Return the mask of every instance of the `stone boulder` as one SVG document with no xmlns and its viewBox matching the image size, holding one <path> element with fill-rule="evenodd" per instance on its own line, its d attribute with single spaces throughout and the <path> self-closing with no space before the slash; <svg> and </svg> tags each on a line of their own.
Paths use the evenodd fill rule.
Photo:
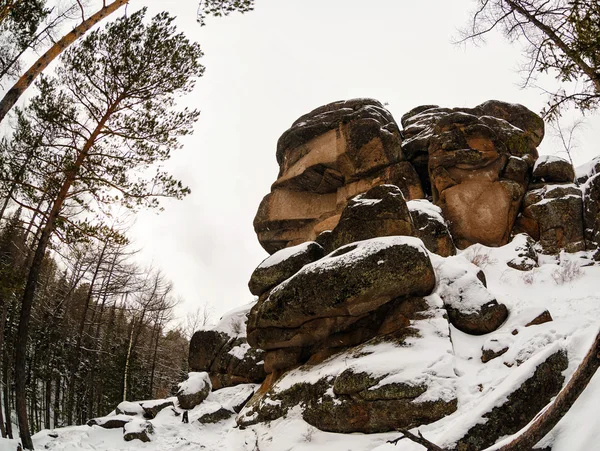
<svg viewBox="0 0 600 451">
<path fill-rule="evenodd" d="M 204 414 L 198 418 L 198 422 L 202 424 L 212 424 L 220 422 L 228 419 L 236 413 L 223 407 L 221 407 L 213 412 L 208 413 Z"/>
<path fill-rule="evenodd" d="M 380 237 L 397 235 L 412 236 L 414 232 L 411 216 L 401 191 L 396 185 L 378 185 L 365 193 L 352 198 L 344 209 L 338 223 L 332 232 L 332 247 L 336 249 L 349 243 Z"/>
<path fill-rule="evenodd" d="M 526 233 L 539 243 L 545 253 L 555 254 L 564 249 L 568 252 L 575 252 L 585 249 L 583 218 L 583 202 L 581 189 L 572 183 L 567 185 L 546 185 L 538 189 L 528 191 L 523 202 L 522 211 L 515 225 L 514 233 Z"/>
<path fill-rule="evenodd" d="M 144 417 L 148 419 L 152 419 L 156 417 L 161 411 L 168 407 L 173 407 L 174 403 L 172 399 L 161 399 L 155 400 L 141 402 L 140 404 L 144 411 Z"/>
<path fill-rule="evenodd" d="M 87 426 L 97 426 L 101 427 L 105 429 L 117 429 L 122 428 L 128 423 L 132 421 L 135 417 L 123 414 L 114 415 L 92 419 L 87 422 Z"/>
<path fill-rule="evenodd" d="M 482 335 L 498 329 L 504 322 L 509 314 L 505 305 L 498 302 L 485 286 L 479 275 L 481 271 L 477 267 L 458 256 L 441 261 L 437 266 L 436 271 L 438 278 L 438 285 L 437 292 L 443 300 L 451 324 L 463 332 L 474 335 Z"/>
<path fill-rule="evenodd" d="M 179 389 L 177 393 L 177 397 L 180 409 L 192 409 L 204 401 L 211 391 L 212 387 L 208 373 L 204 372 L 189 372 L 187 380 L 179 384 Z"/>
<path fill-rule="evenodd" d="M 340 248 L 318 261 L 305 266 L 296 275 L 274 288 L 267 297 L 261 298 L 251 311 L 248 320 L 248 344 L 269 351 L 282 350 L 266 355 L 265 362 L 268 373 L 272 368 L 268 368 L 269 361 L 279 361 L 278 368 L 292 367 L 302 356 L 302 348 L 313 348 L 342 331 L 349 331 L 350 327 L 392 300 L 402 297 L 429 294 L 435 285 L 435 276 L 427 253 L 421 241 L 412 237 L 391 236 L 353 243 Z"/>
<path fill-rule="evenodd" d="M 421 239 L 428 250 L 441 256 L 446 257 L 456 254 L 456 248 L 447 225 L 442 215 L 442 209 L 427 200 L 424 199 L 420 200 L 413 200 L 406 203 L 411 216 L 414 227 L 414 236 Z"/>
<path fill-rule="evenodd" d="M 439 297 L 429 295 L 418 315 L 405 326 L 391 333 L 381 333 L 360 345 L 343 350 L 318 363 L 308 363 L 285 373 L 271 373 L 261 388 L 243 409 L 237 419 L 239 425 L 246 426 L 260 422 L 271 421 L 284 416 L 291 408 L 299 408 L 305 421 L 321 430 L 344 433 L 362 432 L 367 433 L 386 432 L 433 422 L 455 411 L 456 407 L 454 361 L 447 323 Z M 431 353 L 434 348 L 440 353 Z"/>
<path fill-rule="evenodd" d="M 259 265 L 252 274 L 248 285 L 251 293 L 257 296 L 259 296 L 280 283 L 289 278 L 299 271 L 302 267 L 323 257 L 325 252 L 322 246 L 315 242 L 310 241 L 301 244 L 280 250 L 264 260 Z"/>
<path fill-rule="evenodd" d="M 356 99 L 331 103 L 316 109 L 298 119 L 280 138 L 277 147 L 277 158 L 280 168 L 278 179 L 274 183 L 269 194 L 262 200 L 254 221 L 254 227 L 261 244 L 269 253 L 307 241 L 313 241 L 323 230 L 332 230 L 335 226 L 347 200 L 377 185 L 387 183 L 399 186 L 406 199 L 422 198 L 423 194 L 418 176 L 411 164 L 405 160 L 401 148 L 401 136 L 399 128 L 391 115 L 378 101 L 371 99 Z"/>
<path fill-rule="evenodd" d="M 533 168 L 532 177 L 532 183 L 545 183 L 549 184 L 564 183 L 573 183 L 575 178 L 575 172 L 573 167 L 569 161 L 559 157 L 546 155 L 543 155 L 538 158 Z"/>
<path fill-rule="evenodd" d="M 415 109 L 403 116 L 404 136 L 403 151 L 422 177 L 426 173 L 434 203 L 443 209 L 444 218 L 448 221 L 455 244 L 461 249 L 475 243 L 499 247 L 507 242 L 528 182 L 528 174 L 538 154 L 536 148 L 543 136 L 543 121 L 534 113 L 522 106 L 495 101 L 491 101 L 473 108 L 443 108 L 427 106 Z"/>
<path fill-rule="evenodd" d="M 124 401 L 117 405 L 115 411 L 117 415 L 126 415 L 130 416 L 143 415 L 145 412 L 140 403 Z"/>
<path fill-rule="evenodd" d="M 154 429 L 152 423 L 148 421 L 136 419 L 124 425 L 123 430 L 124 434 L 123 437 L 125 441 L 139 440 L 145 443 L 151 441 L 150 436 L 154 433 Z"/>
<path fill-rule="evenodd" d="M 251 306 L 244 306 L 225 315 L 213 329 L 202 329 L 194 333 L 190 342 L 190 348 L 188 362 L 190 370 L 197 372 L 208 372 L 213 389 L 217 390 L 221 388 L 241 384 L 262 382 L 266 376 L 264 369 L 264 351 L 249 347 L 246 338 L 246 320 Z"/>
</svg>

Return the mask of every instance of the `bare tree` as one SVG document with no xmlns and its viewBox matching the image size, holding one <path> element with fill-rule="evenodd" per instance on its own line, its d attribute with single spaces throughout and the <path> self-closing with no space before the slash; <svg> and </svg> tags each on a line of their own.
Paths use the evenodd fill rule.
<svg viewBox="0 0 600 451">
<path fill-rule="evenodd" d="M 565 87 L 549 92 L 551 96 L 544 113 L 552 118 L 560 116 L 563 107 L 570 103 L 584 112 L 596 109 L 600 102 L 600 11 L 600 4 L 595 0 L 476 0 L 477 5 L 470 25 L 462 31 L 462 41 L 483 39 L 485 35 L 495 29 L 500 29 L 510 41 L 518 41 L 524 44 L 525 69 L 524 87 L 533 84 L 538 73 L 554 73 L 559 81 L 565 84 L 576 82 L 571 93 Z"/>
</svg>

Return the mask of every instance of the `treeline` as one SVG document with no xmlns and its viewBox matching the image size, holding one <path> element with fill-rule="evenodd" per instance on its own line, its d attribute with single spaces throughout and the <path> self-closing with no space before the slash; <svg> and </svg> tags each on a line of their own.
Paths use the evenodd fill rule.
<svg viewBox="0 0 600 451">
<path fill-rule="evenodd" d="M 30 433 L 41 428 L 80 423 L 94 416 L 108 413 L 120 401 L 165 396 L 184 370 L 188 344 L 183 332 L 166 329 L 173 312 L 172 287 L 159 272 L 134 265 L 124 230 L 118 225 L 126 210 L 159 209 L 163 198 L 182 199 L 191 191 L 165 168 L 165 162 L 182 146 L 180 138 L 191 133 L 200 111 L 179 106 L 176 99 L 189 93 L 203 72 L 201 47 L 176 30 L 174 18 L 163 12 L 149 19 L 144 9 L 127 14 L 124 7 L 129 0 L 107 0 L 96 10 L 82 1 L 53 2 L 44 0 L 0 0 L 0 319 L 1 404 L 0 427 L 3 436 L 16 435 L 11 423 L 17 423 L 23 449 L 34 449 Z M 252 9 L 253 0 L 202 0 L 197 12 L 201 26 L 206 15 L 219 16 Z M 119 11 L 126 13 L 100 29 L 93 26 Z M 25 56 L 40 55 L 32 65 Z"/>
<path fill-rule="evenodd" d="M 188 340 L 181 329 L 168 328 L 176 302 L 172 293 L 172 286 L 158 270 L 146 270 L 132 261 L 133 255 L 122 242 L 91 240 L 47 255 L 44 259 L 32 311 L 30 330 L 26 359 L 26 382 L 29 426 L 32 432 L 73 424 L 80 424 L 93 417 L 108 414 L 121 400 L 152 399 L 169 396 L 177 382 L 181 381 L 187 371 Z M 20 303 L 32 249 L 31 243 L 34 235 L 18 209 L 0 227 L 0 344 L 2 389 L 1 430 L 3 438 L 16 435 L 12 428 L 14 417 L 14 366 Z"/>
</svg>

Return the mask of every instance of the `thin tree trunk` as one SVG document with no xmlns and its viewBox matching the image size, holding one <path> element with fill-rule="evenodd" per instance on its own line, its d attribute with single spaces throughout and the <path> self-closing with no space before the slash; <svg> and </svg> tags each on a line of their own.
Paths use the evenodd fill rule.
<svg viewBox="0 0 600 451">
<path fill-rule="evenodd" d="M 108 5 L 104 5 L 101 9 L 84 21 L 63 37 L 57 42 L 40 57 L 15 84 L 5 95 L 0 102 L 0 123 L 20 97 L 46 67 L 69 46 L 96 24 L 109 15 L 124 5 L 130 0 L 116 0 Z"/>
<path fill-rule="evenodd" d="M 76 339 L 75 354 L 72 360 L 70 370 L 71 377 L 67 391 L 68 391 L 68 401 L 67 406 L 68 424 L 72 424 L 72 415 L 74 396 L 75 393 L 76 369 L 79 363 L 81 355 L 81 347 L 86 318 L 91 300 L 95 283 L 101 267 L 108 244 L 108 240 L 105 242 L 98 260 L 88 291 L 83 308 L 82 316 L 81 316 Z"/>
<path fill-rule="evenodd" d="M 15 386 L 16 408 L 23 449 L 34 450 L 33 444 L 27 422 L 26 375 L 26 362 L 29 325 L 34 297 L 46 250 L 56 226 L 56 221 L 79 169 L 87 157 L 90 150 L 104 126 L 122 99 L 120 96 L 108 109 L 84 145 L 72 166 L 66 173 L 65 179 L 49 213 L 46 223 L 42 230 L 36 250 L 33 256 L 22 299 L 21 311 L 17 335 L 15 354 Z M 128 0 L 118 0 L 114 3 L 120 1 L 126 2 Z"/>
<path fill-rule="evenodd" d="M 123 396 L 122 400 L 125 401 L 127 400 L 128 384 L 128 377 L 130 362 L 132 348 L 133 342 L 133 336 L 135 328 L 135 316 L 132 321 L 132 325 L 131 330 L 129 342 L 127 355 L 125 364 L 124 377 Z"/>
</svg>

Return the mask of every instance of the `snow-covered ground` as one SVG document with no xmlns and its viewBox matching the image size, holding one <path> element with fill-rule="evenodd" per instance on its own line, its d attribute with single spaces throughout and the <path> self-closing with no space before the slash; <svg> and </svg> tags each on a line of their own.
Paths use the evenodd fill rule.
<svg viewBox="0 0 600 451">
<path fill-rule="evenodd" d="M 488 288 L 498 301 L 506 305 L 510 313 L 506 322 L 495 332 L 480 336 L 467 335 L 451 327 L 458 402 L 458 410 L 440 421 L 417 428 L 425 437 L 441 446 L 448 445 L 458 438 L 486 412 L 499 403 L 533 372 L 538 364 L 558 349 L 567 349 L 570 365 L 564 374 L 568 380 L 587 351 L 600 326 L 600 266 L 591 264 L 587 253 L 565 254 L 557 257 L 541 256 L 539 268 L 524 272 L 510 268 L 505 263 L 516 257 L 516 241 L 502 248 L 489 248 L 476 244 L 452 258 L 473 261 L 485 272 Z M 154 431 L 148 444 L 138 440 L 124 442 L 122 429 L 107 430 L 97 426 L 78 426 L 40 432 L 33 437 L 37 449 L 73 451 L 78 450 L 134 450 L 165 451 L 169 450 L 294 451 L 310 450 L 315 451 L 416 451 L 424 448 L 405 439 L 394 445 L 386 442 L 397 437 L 398 433 L 372 434 L 340 434 L 321 432 L 303 421 L 299 409 L 292 409 L 286 418 L 241 429 L 236 426 L 235 416 L 214 424 L 200 424 L 196 419 L 221 407 L 231 408 L 234 399 L 239 399 L 257 386 L 238 386 L 213 392 L 203 403 L 189 412 L 189 423 L 182 423 L 181 409 L 166 408 L 152 421 Z M 596 375 L 573 408 L 543 442 L 545 446 L 551 445 L 553 451 L 579 451 L 600 449 L 600 373 Z M 484 364 L 481 360 L 481 350 L 484 345 L 491 349 L 510 346 L 506 353 Z M 525 327 L 528 322 L 547 308 L 554 320 L 540 325 Z M 0 440 L 0 451 L 15 451 L 17 441 Z M 439 271 L 445 260 L 438 256 L 432 256 L 432 262 Z"/>
</svg>

